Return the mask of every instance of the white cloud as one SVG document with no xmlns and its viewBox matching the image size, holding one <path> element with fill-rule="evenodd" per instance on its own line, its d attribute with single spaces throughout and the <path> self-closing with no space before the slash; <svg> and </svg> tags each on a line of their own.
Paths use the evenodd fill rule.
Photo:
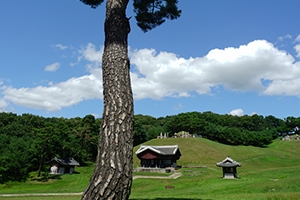
<svg viewBox="0 0 300 200">
<path fill-rule="evenodd" d="M 298 35 L 295 40 L 295 42 L 300 42 L 300 35 Z"/>
<path fill-rule="evenodd" d="M 79 64 L 80 63 L 74 62 L 73 62 L 69 64 L 72 68 L 73 67 Z"/>
<path fill-rule="evenodd" d="M 279 41 L 283 41 L 285 39 L 290 39 L 293 37 L 289 34 L 285 34 L 287 35 L 279 37 L 278 38 Z"/>
<path fill-rule="evenodd" d="M 293 56 L 286 52 L 277 48 L 272 44 L 264 40 L 256 40 L 245 45 L 242 45 L 236 48 L 230 47 L 223 49 L 213 49 L 205 56 L 185 59 L 170 52 L 157 52 L 153 49 L 143 49 L 132 51 L 130 53 L 132 67 L 131 78 L 134 96 L 135 100 L 144 98 L 159 99 L 166 97 L 187 97 L 192 96 L 195 92 L 199 94 L 208 94 L 212 93 L 212 88 L 222 86 L 228 90 L 239 91 L 243 92 L 252 91 L 256 92 L 262 95 L 283 95 L 300 96 L 300 62 L 296 62 Z M 84 76 L 71 78 L 65 81 L 57 83 L 51 83 L 47 86 L 40 86 L 32 88 L 15 88 L 11 86 L 2 85 L 2 107 L 5 107 L 9 102 L 26 107 L 51 111 L 57 111 L 64 107 L 71 106 L 88 99 L 102 98 L 102 72 L 100 66 L 102 57 L 103 49 L 96 49 L 95 45 L 90 43 L 79 51 L 80 55 L 79 61 L 84 60 L 88 62 L 87 67 L 89 74 Z M 237 109 L 231 113 L 242 113 L 241 110 Z M 51 65 L 58 66 L 58 62 Z M 56 70 L 55 66 L 49 69 Z"/>
<path fill-rule="evenodd" d="M 295 46 L 294 47 L 294 48 L 297 54 L 296 56 L 299 58 L 300 58 L 300 44 L 299 44 Z"/>
<path fill-rule="evenodd" d="M 178 111 L 182 109 L 183 107 L 184 106 L 180 103 L 178 104 L 174 106 L 173 105 L 173 110 Z"/>
<path fill-rule="evenodd" d="M 232 110 L 229 114 L 235 116 L 243 116 L 244 115 L 244 111 L 243 110 L 239 108 L 239 109 Z"/>
<path fill-rule="evenodd" d="M 54 46 L 62 50 L 63 50 L 68 48 L 69 47 L 61 44 L 57 44 Z"/>
<path fill-rule="evenodd" d="M 257 115 L 258 115 L 256 112 L 252 112 L 250 115 L 250 116 Z"/>
<path fill-rule="evenodd" d="M 45 71 L 53 72 L 57 70 L 60 66 L 60 63 L 56 62 L 57 63 L 54 63 L 45 67 Z"/>
<path fill-rule="evenodd" d="M 87 65 L 88 73 L 90 74 L 79 77 L 74 77 L 62 82 L 57 83 L 49 82 L 48 86 L 39 86 L 31 88 L 27 87 L 15 88 L 11 86 L 7 86 L 3 85 L 1 88 L 3 97 L 0 101 L 0 110 L 1 108 L 1 104 L 4 108 L 8 105 L 7 102 L 11 102 L 17 105 L 31 108 L 44 110 L 51 111 L 57 111 L 64 107 L 75 105 L 84 100 L 95 99 L 102 99 L 102 71 L 98 66 L 97 68 L 99 59 L 96 59 L 95 55 L 98 55 L 98 52 L 91 50 L 92 45 L 88 45 L 87 48 L 82 51 L 83 58 L 93 62 Z M 59 63 L 53 63 L 45 68 L 46 71 L 54 71 L 58 69 L 60 65 Z"/>
<path fill-rule="evenodd" d="M 135 98 L 139 99 L 144 98 L 150 98 L 159 99 L 165 96 L 178 97 L 186 96 L 190 96 L 189 92 L 196 91 L 201 94 L 209 92 L 209 84 L 197 84 L 203 75 L 203 71 L 201 69 L 197 69 L 197 65 L 192 63 L 199 62 L 203 62 L 203 58 L 197 59 L 191 58 L 187 60 L 179 57 L 172 53 L 162 52 L 158 54 L 152 49 L 144 49 L 133 52 L 131 58 L 131 63 L 136 65 L 139 73 L 134 73 L 131 75 L 132 79 L 132 85 L 135 97 Z"/>
<path fill-rule="evenodd" d="M 57 111 L 64 107 L 68 107 L 77 104 L 83 100 L 94 99 L 96 98 L 101 99 L 102 97 L 102 72 L 99 67 L 99 63 L 101 63 L 102 55 L 102 50 L 97 50 L 93 44 L 89 44 L 79 52 L 81 56 L 80 60 L 84 59 L 91 63 L 86 66 L 90 74 L 79 77 L 74 77 L 62 82 L 56 83 L 49 82 L 49 86 L 41 86 L 30 88 L 28 87 L 16 88 L 9 86 L 2 85 L 1 89 L 2 91 L 3 97 L 0 101 L 0 109 L 4 110 L 7 106 L 9 101 L 17 105 L 36 109 L 40 109 L 50 111 Z M 56 71 L 61 65 L 57 62 L 52 64 L 45 67 L 45 71 Z M 67 46 L 57 45 L 55 46 L 61 49 L 65 49 Z"/>
<path fill-rule="evenodd" d="M 268 95 L 281 95 L 296 96 L 300 97 L 300 78 L 295 78 L 291 80 L 274 80 L 270 86 L 263 92 L 263 94 Z M 299 66 L 298 67 L 299 69 Z"/>
<path fill-rule="evenodd" d="M 88 45 L 80 50 L 79 52 L 81 55 L 78 60 L 81 60 L 83 58 L 90 62 L 92 62 L 101 63 L 102 61 L 103 48 L 102 48 L 99 50 L 97 50 L 94 44 L 90 43 L 88 43 Z"/>
<path fill-rule="evenodd" d="M 98 79 L 101 77 L 101 70 L 99 69 L 93 71 L 93 74 L 83 76 L 76 78 L 72 78 L 66 81 L 55 84 L 50 82 L 48 87 L 39 86 L 34 88 L 19 88 L 19 89 L 8 86 L 2 88 L 3 90 L 4 100 L 12 102 L 17 105 L 23 106 L 36 109 L 40 109 L 50 111 L 57 111 L 64 107 L 68 107 L 76 104 L 84 100 L 99 98 L 102 98 L 102 93 L 101 89 L 102 87 L 101 80 Z"/>
<path fill-rule="evenodd" d="M 191 92 L 195 91 L 200 94 L 206 94 L 211 92 L 211 88 L 222 85 L 227 89 L 237 91 L 254 91 L 267 95 L 282 94 L 289 90 L 288 85 L 300 77 L 300 70 L 299 63 L 294 63 L 295 59 L 291 55 L 284 51 L 275 48 L 274 45 L 264 40 L 257 40 L 236 48 L 231 47 L 223 49 L 213 49 L 204 57 L 191 58 L 187 59 L 181 58 L 173 53 L 163 52 L 158 53 L 152 49 L 143 49 L 134 51 L 131 55 L 131 63 L 136 65 L 137 71 L 132 74 L 132 84 L 134 95 L 136 99 L 148 98 L 159 99 L 167 96 L 174 97 L 190 96 Z M 275 85 L 277 81 L 282 81 L 286 84 L 277 90 L 272 92 L 267 90 Z M 266 82 L 270 83 L 267 85 L 263 84 Z M 300 92 L 300 83 L 298 89 Z"/>
<path fill-rule="evenodd" d="M 6 110 L 7 105 L 8 107 L 8 102 L 6 100 L 2 99 L 0 99 L 0 112 L 5 112 Z"/>
</svg>

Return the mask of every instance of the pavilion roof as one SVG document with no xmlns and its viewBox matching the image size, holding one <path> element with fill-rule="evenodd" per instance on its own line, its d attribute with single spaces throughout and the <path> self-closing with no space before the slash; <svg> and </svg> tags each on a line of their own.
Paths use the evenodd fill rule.
<svg viewBox="0 0 300 200">
<path fill-rule="evenodd" d="M 157 153 L 157 154 L 164 155 L 175 155 L 178 150 L 180 155 L 182 154 L 180 153 L 178 145 L 174 145 L 160 146 L 141 145 L 139 149 L 136 152 L 137 155 L 147 150 L 150 150 Z"/>
<path fill-rule="evenodd" d="M 222 161 L 215 164 L 219 167 L 241 167 L 242 165 L 238 162 L 234 160 L 228 156 Z"/>
</svg>

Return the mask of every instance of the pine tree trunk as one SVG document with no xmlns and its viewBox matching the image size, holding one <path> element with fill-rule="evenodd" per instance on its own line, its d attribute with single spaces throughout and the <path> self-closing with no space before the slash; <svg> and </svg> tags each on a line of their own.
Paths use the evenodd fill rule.
<svg viewBox="0 0 300 200">
<path fill-rule="evenodd" d="M 95 169 L 88 186 L 83 194 L 82 199 L 89 200 L 126 200 L 129 198 L 132 181 L 132 176 L 133 132 L 133 122 L 134 118 L 133 107 L 133 99 L 130 80 L 130 65 L 128 57 L 128 35 L 130 31 L 129 21 L 126 17 L 126 8 L 129 0 L 107 0 L 106 5 L 105 36 L 105 45 L 102 64 L 103 76 L 104 109 L 102 119 L 99 137 L 98 152 Z"/>
</svg>

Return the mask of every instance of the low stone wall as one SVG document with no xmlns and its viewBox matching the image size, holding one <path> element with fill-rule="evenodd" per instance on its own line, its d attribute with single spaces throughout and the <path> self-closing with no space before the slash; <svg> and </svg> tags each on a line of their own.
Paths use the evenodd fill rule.
<svg viewBox="0 0 300 200">
<path fill-rule="evenodd" d="M 150 168 L 144 167 L 139 167 L 137 168 L 133 171 L 140 172 L 153 172 L 164 173 L 168 173 L 173 172 L 176 170 L 173 168 L 169 168 L 171 167 L 165 168 L 152 168 L 148 167 Z"/>
</svg>

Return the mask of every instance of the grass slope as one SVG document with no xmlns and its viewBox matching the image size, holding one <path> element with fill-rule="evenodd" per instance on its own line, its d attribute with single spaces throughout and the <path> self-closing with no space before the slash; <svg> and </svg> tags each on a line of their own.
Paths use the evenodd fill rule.
<svg viewBox="0 0 300 200">
<path fill-rule="evenodd" d="M 182 139 L 175 139 L 171 138 L 167 139 L 152 140 L 146 143 L 149 145 L 163 145 L 178 144 L 182 154 L 178 164 L 183 166 L 185 165 L 206 166 L 206 168 L 196 169 L 181 169 L 183 176 L 176 180 L 134 180 L 133 187 L 132 199 L 140 199 L 142 195 L 151 191 L 155 191 L 153 199 L 206 199 L 300 199 L 300 175 L 299 170 L 300 158 L 299 154 L 300 146 L 300 141 L 293 140 L 289 142 L 285 141 L 275 140 L 268 148 L 263 148 L 248 146 L 232 146 L 220 144 L 209 140 L 196 138 Z M 239 179 L 233 180 L 227 180 L 221 179 L 222 173 L 221 168 L 216 167 L 216 163 L 222 160 L 228 155 L 242 164 L 242 167 L 238 168 Z M 176 189 L 165 189 L 165 185 L 173 185 Z M 138 166 L 138 161 L 136 158 L 133 163 Z"/>
<path fill-rule="evenodd" d="M 166 139 L 157 139 L 146 142 L 145 144 L 152 145 L 169 145 L 178 144 L 182 155 L 177 165 L 188 166 L 205 166 L 205 168 L 183 168 L 179 171 L 184 175 L 177 179 L 135 179 L 133 182 L 131 199 L 135 200 L 142 199 L 168 200 L 175 199 L 191 200 L 194 199 L 257 199 L 300 199 L 300 177 L 299 168 L 300 158 L 299 154 L 300 150 L 300 141 L 293 140 L 289 142 L 285 141 L 276 140 L 266 148 L 261 148 L 249 146 L 233 146 L 225 145 L 201 138 L 191 138 L 181 139 L 170 138 Z M 4 194 L 11 193 L 59 193 L 82 192 L 85 188 L 93 170 L 92 166 L 75 168 L 79 174 L 61 176 L 60 179 L 50 179 L 44 182 L 36 181 L 29 181 L 25 183 L 8 183 L 0 186 L 0 193 Z M 221 168 L 216 167 L 216 163 L 222 160 L 228 155 L 242 164 L 238 171 L 239 178 L 235 180 L 227 180 L 221 179 L 222 173 Z M 80 199 L 80 196 L 70 196 L 68 197 L 57 197 L 52 199 Z M 0 197 L 0 199 L 30 199 L 27 197 Z M 134 155 L 134 166 L 139 166 L 139 161 Z M 39 197 L 39 199 L 51 199 L 51 197 Z M 166 189 L 165 186 L 175 186 L 171 189 Z M 138 148 L 138 146 L 134 148 L 134 153 Z"/>
<path fill-rule="evenodd" d="M 292 158 L 299 157 L 300 145 L 300 141 L 293 140 L 289 142 L 286 141 L 276 140 L 270 145 L 266 148 L 262 148 L 250 146 L 234 146 L 226 145 L 214 142 L 206 139 L 198 138 L 187 138 L 183 139 L 177 138 L 169 138 L 165 139 L 154 139 L 143 144 L 148 145 L 171 145 L 178 144 L 179 147 L 182 154 L 182 156 L 178 162 L 178 165 L 206 165 L 212 167 L 218 162 L 222 161 L 226 156 L 229 156 L 248 167 L 252 167 L 257 168 L 257 165 L 269 163 L 271 165 L 275 164 L 273 162 L 269 162 L 269 157 L 273 157 L 281 159 L 282 158 Z M 139 162 L 138 158 L 134 155 L 134 166 L 138 166 Z M 134 153 L 140 147 L 138 146 L 134 148 Z"/>
</svg>

